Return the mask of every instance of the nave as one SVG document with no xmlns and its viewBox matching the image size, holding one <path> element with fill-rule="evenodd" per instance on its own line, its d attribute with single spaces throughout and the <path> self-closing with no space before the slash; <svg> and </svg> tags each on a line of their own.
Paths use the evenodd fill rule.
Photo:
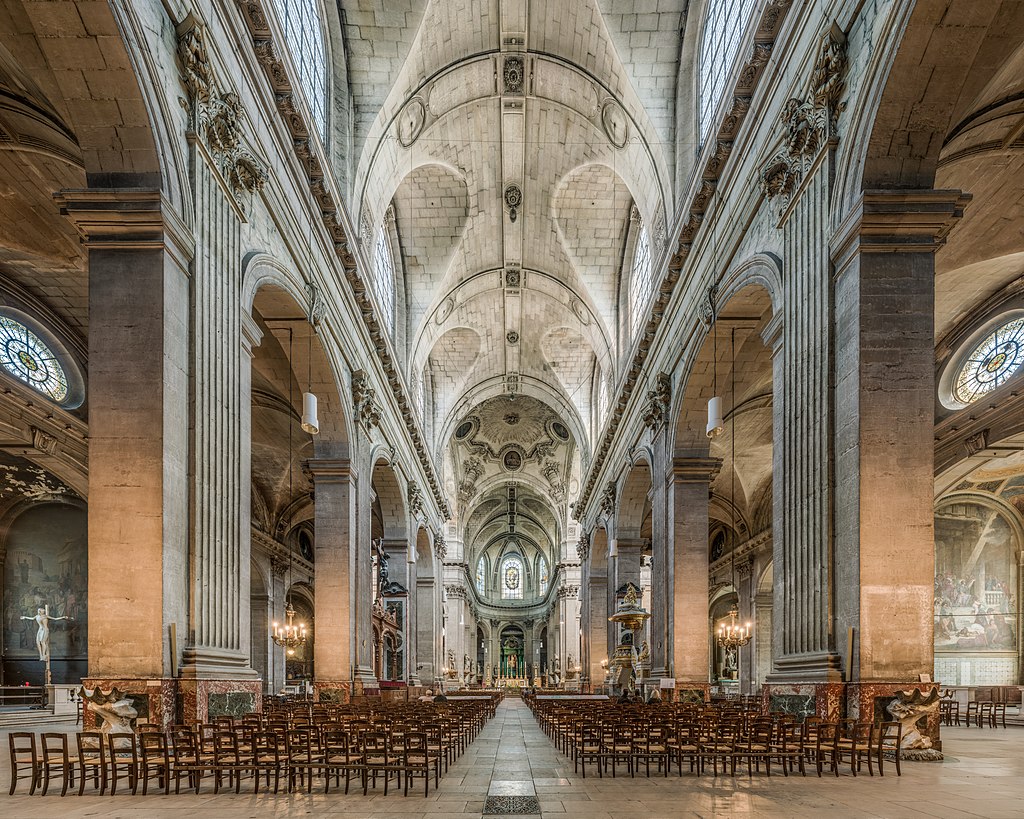
<svg viewBox="0 0 1024 819">
<path fill-rule="evenodd" d="M 548 819 L 619 819 L 624 816 L 683 819 L 714 816 L 801 817 L 951 817 L 1005 819 L 1019 816 L 1020 781 L 1024 774 L 1024 733 L 1013 729 L 995 731 L 964 727 L 944 728 L 944 763 L 904 763 L 902 776 L 853 777 L 845 770 L 839 777 L 723 776 L 639 776 L 631 778 L 621 770 L 615 779 L 575 775 L 571 759 L 557 751 L 520 698 L 508 697 L 498 706 L 496 714 L 425 799 L 419 789 L 404 798 L 399 788 L 384 796 L 381 784 L 366 797 L 354 786 L 349 795 L 316 787 L 313 793 L 213 793 L 209 784 L 199 793 L 99 796 L 87 789 L 85 796 L 60 799 L 58 790 L 45 797 L 25 795 L 25 789 L 4 802 L 5 816 L 34 819 L 59 815 L 64 819 L 92 816 L 141 817 L 176 819 L 200 812 L 223 819 L 241 819 L 268 814 L 283 817 L 323 814 L 382 819 L 465 819 L 509 815 Z M 486 813 L 489 798 L 536 798 L 540 814 Z M 0 770 L 0 782 L 9 782 L 10 764 L 5 754 Z M 0 731 L 0 740 L 6 747 L 8 730 Z M 53 727 L 73 733 L 76 725 Z M 522 806 L 518 799 L 504 806 Z M 490 803 L 496 811 L 503 803 Z"/>
</svg>

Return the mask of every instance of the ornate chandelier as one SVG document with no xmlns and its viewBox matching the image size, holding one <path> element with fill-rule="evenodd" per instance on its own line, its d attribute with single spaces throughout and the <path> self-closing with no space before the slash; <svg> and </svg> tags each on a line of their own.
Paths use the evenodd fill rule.
<svg viewBox="0 0 1024 819">
<path fill-rule="evenodd" d="M 720 647 L 733 650 L 746 645 L 750 642 L 752 635 L 751 622 L 741 626 L 737 621 L 739 612 L 734 606 L 729 613 L 730 622 L 721 624 L 717 634 L 717 642 Z"/>
<path fill-rule="evenodd" d="M 272 625 L 272 638 L 277 645 L 285 648 L 289 654 L 293 654 L 295 648 L 304 644 L 307 638 L 307 630 L 304 623 L 294 624 L 294 618 L 296 613 L 289 600 L 285 610 L 286 623 L 280 624 L 275 621 Z"/>
</svg>

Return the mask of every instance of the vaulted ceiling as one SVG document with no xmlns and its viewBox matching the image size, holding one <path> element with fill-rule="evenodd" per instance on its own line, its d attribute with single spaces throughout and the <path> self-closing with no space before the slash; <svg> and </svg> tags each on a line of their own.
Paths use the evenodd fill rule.
<svg viewBox="0 0 1024 819">
<path fill-rule="evenodd" d="M 569 474 L 589 452 L 596 430 L 593 405 L 606 402 L 615 379 L 618 357 L 631 340 L 624 332 L 622 280 L 632 226 L 635 234 L 642 219 L 657 257 L 673 210 L 677 88 L 686 0 L 658 3 L 656 13 L 632 14 L 610 0 L 475 2 L 341 0 L 353 118 L 354 175 L 349 208 L 359 217 L 361 241 L 369 256 L 390 207 L 402 255 L 407 313 L 403 333 L 408 379 L 427 396 L 425 427 L 433 431 L 435 453 L 449 464 L 448 481 L 465 513 L 489 491 L 468 490 L 478 483 L 501 493 L 505 478 L 496 460 L 466 482 L 466 442 L 451 437 L 459 425 L 472 418 L 479 438 L 497 436 L 527 454 L 536 444 L 532 434 L 558 416 L 571 437 L 556 459 L 537 459 L 535 491 L 563 510 Z M 518 426 L 504 426 L 508 395 L 519 395 Z"/>
</svg>

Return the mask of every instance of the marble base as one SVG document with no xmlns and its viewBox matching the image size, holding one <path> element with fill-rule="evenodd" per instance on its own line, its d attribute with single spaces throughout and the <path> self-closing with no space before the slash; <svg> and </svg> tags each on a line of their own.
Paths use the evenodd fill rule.
<svg viewBox="0 0 1024 819">
<path fill-rule="evenodd" d="M 676 680 L 676 686 L 672 695 L 672 701 L 683 703 L 705 703 L 710 701 L 710 692 L 711 684 L 706 682 L 703 683 L 699 682 Z"/>
<path fill-rule="evenodd" d="M 208 722 L 217 716 L 240 716 L 246 713 L 262 712 L 262 683 L 258 680 L 225 680 L 181 679 L 178 684 L 178 695 L 180 716 L 184 722 Z"/>
<path fill-rule="evenodd" d="M 352 683 L 347 681 L 316 680 L 313 684 L 313 691 L 314 701 L 339 705 L 351 703 L 352 695 Z"/>
<path fill-rule="evenodd" d="M 763 712 L 778 711 L 794 714 L 801 718 L 812 715 L 831 721 L 837 720 L 843 717 L 845 684 L 840 682 L 809 683 L 766 683 L 762 688 L 762 708 Z"/>
<path fill-rule="evenodd" d="M 178 721 L 176 704 L 177 696 L 177 680 L 168 678 L 159 679 L 97 678 L 88 677 L 82 681 L 82 686 L 90 690 L 99 687 L 105 694 L 115 687 L 130 699 L 138 714 L 137 722 L 157 724 L 166 729 Z M 103 722 L 85 706 L 83 718 L 83 730 L 97 730 Z"/>
<path fill-rule="evenodd" d="M 894 719 L 885 708 L 894 699 L 899 691 L 921 690 L 925 695 L 937 685 L 932 683 L 897 681 L 848 682 L 846 694 L 846 713 L 851 718 L 862 720 L 870 719 L 875 722 L 890 721 Z M 935 750 L 941 751 L 940 718 L 938 709 L 928 716 L 926 726 L 917 728 L 922 734 L 930 739 Z"/>
</svg>

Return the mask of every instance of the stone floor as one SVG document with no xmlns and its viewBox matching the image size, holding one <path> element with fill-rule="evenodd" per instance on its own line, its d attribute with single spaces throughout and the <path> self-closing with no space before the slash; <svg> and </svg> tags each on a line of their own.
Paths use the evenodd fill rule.
<svg viewBox="0 0 1024 819">
<path fill-rule="evenodd" d="M 7 796 L 9 760 L 3 735 L 0 817 L 15 819 L 39 817 L 152 817 L 186 819 L 198 813 L 219 819 L 244 819 L 270 814 L 283 817 L 330 814 L 372 818 L 481 817 L 489 796 L 536 796 L 544 819 L 651 819 L 658 817 L 754 816 L 763 817 L 1016 817 L 1024 816 L 1024 729 L 951 728 L 943 731 L 947 760 L 942 763 L 904 763 L 902 778 L 887 766 L 887 776 L 795 777 L 685 777 L 580 778 L 538 727 L 527 707 L 511 698 L 500 706 L 496 717 L 426 800 L 422 796 L 341 794 L 245 795 L 213 794 L 206 785 L 201 795 L 99 796 Z"/>
</svg>

